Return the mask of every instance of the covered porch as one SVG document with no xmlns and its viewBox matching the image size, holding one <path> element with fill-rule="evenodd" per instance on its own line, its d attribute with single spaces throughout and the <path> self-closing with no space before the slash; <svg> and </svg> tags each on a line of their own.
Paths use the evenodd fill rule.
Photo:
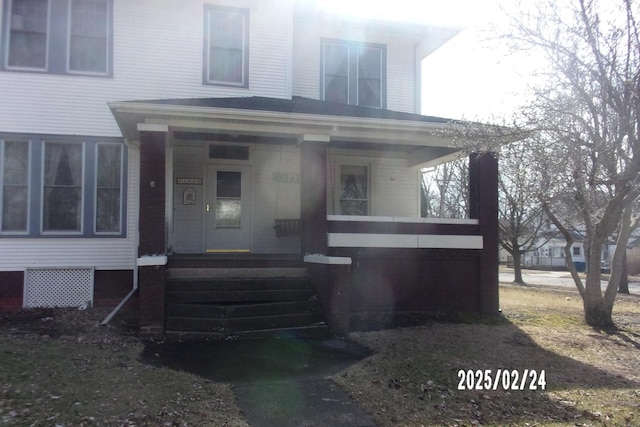
<svg viewBox="0 0 640 427">
<path fill-rule="evenodd" d="M 497 162 L 491 154 L 470 156 L 471 211 L 468 220 L 419 219 L 419 168 L 453 159 L 460 154 L 443 131 L 444 119 L 295 98 L 291 100 L 260 98 L 226 98 L 123 102 L 110 105 L 128 143 L 139 150 L 140 165 L 139 252 L 139 280 L 141 328 L 148 334 L 162 334 L 165 329 L 165 294 L 168 260 L 183 255 L 197 255 L 210 260 L 250 254 L 257 260 L 262 255 L 296 257 L 303 262 L 332 333 L 343 334 L 353 329 L 383 326 L 420 313 L 438 311 L 466 311 L 490 313 L 498 312 L 497 189 Z M 374 326 L 373 318 L 389 319 Z"/>
</svg>

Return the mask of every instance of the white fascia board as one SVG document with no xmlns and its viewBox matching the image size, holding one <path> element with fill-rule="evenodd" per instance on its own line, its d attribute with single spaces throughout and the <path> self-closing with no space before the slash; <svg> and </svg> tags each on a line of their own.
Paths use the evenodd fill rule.
<svg viewBox="0 0 640 427">
<path fill-rule="evenodd" d="M 273 111 L 237 109 L 156 104 L 129 102 L 113 102 L 108 104 L 117 116 L 124 113 L 162 116 L 161 122 L 174 127 L 173 121 L 182 118 L 186 118 L 191 126 L 196 127 L 202 126 L 205 120 L 212 121 L 212 129 L 216 124 L 215 120 L 229 120 L 256 124 L 261 123 L 272 125 L 278 123 L 288 126 L 293 126 L 292 133 L 299 133 L 295 126 L 299 125 L 303 127 L 311 125 L 326 127 L 328 135 L 344 138 L 362 138 L 364 133 L 371 132 L 369 136 L 385 143 L 425 142 L 428 138 L 430 144 L 416 144 L 450 147 L 453 140 L 445 135 L 445 127 L 450 124 L 405 120 L 373 118 L 278 112 Z M 279 130 L 287 132 L 284 126 Z"/>
<path fill-rule="evenodd" d="M 480 220 L 476 219 L 439 218 L 422 218 L 404 217 L 382 216 L 368 216 L 346 215 L 327 215 L 327 220 L 330 221 L 353 222 L 382 222 L 405 223 L 443 224 L 462 225 L 478 225 Z"/>
<path fill-rule="evenodd" d="M 167 255 L 156 255 L 152 256 L 142 256 L 137 259 L 137 267 L 158 266 L 163 266 L 167 264 L 168 260 Z"/>
<path fill-rule="evenodd" d="M 304 255 L 304 262 L 309 263 L 321 264 L 330 265 L 351 265 L 353 260 L 349 257 L 343 257 L 320 255 L 315 254 L 313 255 Z"/>
<path fill-rule="evenodd" d="M 137 126 L 137 130 L 140 132 L 146 131 L 147 132 L 163 132 L 165 133 L 169 131 L 169 127 L 167 124 L 155 123 L 138 123 Z"/>
<path fill-rule="evenodd" d="M 328 238 L 328 247 L 354 247 L 377 248 L 436 249 L 483 249 L 483 241 L 482 236 L 438 235 L 418 235 L 396 234 L 376 234 L 354 233 L 329 233 Z"/>
</svg>

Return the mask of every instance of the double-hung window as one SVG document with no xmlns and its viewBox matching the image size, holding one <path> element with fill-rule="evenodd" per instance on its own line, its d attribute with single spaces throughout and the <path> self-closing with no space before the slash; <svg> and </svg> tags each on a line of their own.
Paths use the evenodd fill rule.
<svg viewBox="0 0 640 427">
<path fill-rule="evenodd" d="M 107 74 L 108 68 L 109 30 L 108 26 L 109 18 L 109 9 L 107 0 L 70 0 L 69 23 L 69 45 L 68 68 L 70 72 L 79 73 L 90 73 Z"/>
<path fill-rule="evenodd" d="M 327 40 L 322 42 L 321 69 L 321 91 L 323 100 L 328 101 L 377 108 L 386 108 L 386 49 L 383 45 L 335 40 Z"/>
<path fill-rule="evenodd" d="M 249 51 L 249 10 L 223 7 L 215 7 L 206 5 L 205 10 L 204 35 L 203 80 L 205 84 L 214 84 L 244 87 L 248 87 Z"/>
<path fill-rule="evenodd" d="M 16 140 L 5 140 L 0 145 L 0 149 L 2 153 L 0 164 L 2 171 L 2 196 L 1 201 L 2 209 L 1 213 L 2 217 L 2 221 L 1 228 L 2 232 L 15 233 L 26 233 L 28 229 L 29 195 L 30 149 L 28 141 Z"/>
<path fill-rule="evenodd" d="M 112 0 L 6 0 L 4 4 L 3 14 L 4 18 L 2 51 L 4 52 L 2 66 L 5 70 L 34 71 L 62 74 L 79 74 L 103 76 L 112 75 Z"/>
<path fill-rule="evenodd" d="M 83 162 L 84 152 L 82 143 L 70 143 L 44 142 L 43 208 L 42 213 L 42 231 L 47 232 L 82 232 L 83 185 L 84 179 Z"/>
<path fill-rule="evenodd" d="M 126 164 L 127 155 L 125 147 L 117 138 L 96 140 L 73 137 L 65 138 L 49 138 L 33 137 L 10 138 L 0 139 L 0 235 L 28 237 L 69 235 L 81 237 L 106 236 L 125 236 L 124 223 L 125 212 Z"/>
<path fill-rule="evenodd" d="M 96 196 L 95 233 L 119 233 L 121 226 L 122 184 L 122 174 L 123 150 L 121 144 L 107 143 L 98 143 L 96 153 Z"/>
<path fill-rule="evenodd" d="M 47 70 L 47 57 L 49 34 L 49 0 L 7 0 L 10 5 L 8 40 L 8 52 L 6 60 L 8 67 L 28 69 Z"/>
</svg>

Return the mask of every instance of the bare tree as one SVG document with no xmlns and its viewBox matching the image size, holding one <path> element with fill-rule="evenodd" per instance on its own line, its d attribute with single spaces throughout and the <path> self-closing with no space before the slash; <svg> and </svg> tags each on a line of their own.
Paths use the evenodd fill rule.
<svg viewBox="0 0 640 427">
<path fill-rule="evenodd" d="M 421 215 L 424 217 L 449 218 L 465 218 L 468 211 L 468 181 L 469 177 L 468 162 L 467 158 L 461 158 L 437 166 L 432 169 L 424 170 L 422 174 L 421 186 L 422 190 L 422 200 Z"/>
<path fill-rule="evenodd" d="M 544 240 L 540 238 L 542 229 L 546 220 L 539 197 L 540 187 L 540 181 L 537 177 L 536 168 L 530 166 L 532 160 L 531 153 L 522 143 L 512 143 L 502 148 L 500 152 L 499 161 L 500 172 L 499 177 L 499 231 L 500 245 L 512 256 L 514 267 L 514 283 L 525 284 L 522 275 L 522 256 L 527 252 L 537 249 Z M 546 235 L 547 239 L 552 236 Z"/>
<path fill-rule="evenodd" d="M 538 154 L 536 166 L 550 188 L 541 197 L 542 205 L 549 218 L 567 240 L 565 251 L 567 266 L 583 299 L 586 324 L 597 326 L 611 326 L 613 305 L 622 275 L 624 254 L 634 218 L 633 204 L 640 193 L 640 43 L 638 21 L 638 4 L 633 0 L 570 0 L 563 2 L 546 0 L 535 3 L 535 8 L 511 16 L 510 31 L 507 38 L 515 47 L 543 53 L 548 65 L 534 90 L 533 102 L 523 110 L 523 126 L 532 131 L 528 148 Z M 586 280 L 580 278 L 572 262 L 570 225 L 567 218 L 579 221 L 585 233 L 585 251 L 587 263 Z M 617 232 L 616 250 L 613 254 L 610 277 L 604 292 L 601 286 L 600 260 L 603 246 Z"/>
</svg>

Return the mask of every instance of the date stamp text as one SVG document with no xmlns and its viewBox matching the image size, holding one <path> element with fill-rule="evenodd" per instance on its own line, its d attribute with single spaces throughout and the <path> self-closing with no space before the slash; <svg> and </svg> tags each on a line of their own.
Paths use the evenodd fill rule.
<svg viewBox="0 0 640 427">
<path fill-rule="evenodd" d="M 546 390 L 546 374 L 545 370 L 534 370 L 524 369 L 523 371 L 514 369 L 501 369 L 493 370 L 489 369 L 481 370 L 464 370 L 460 369 L 457 374 L 458 378 L 458 390 L 477 390 L 481 391 L 498 390 L 520 391 L 521 390 Z"/>
</svg>

